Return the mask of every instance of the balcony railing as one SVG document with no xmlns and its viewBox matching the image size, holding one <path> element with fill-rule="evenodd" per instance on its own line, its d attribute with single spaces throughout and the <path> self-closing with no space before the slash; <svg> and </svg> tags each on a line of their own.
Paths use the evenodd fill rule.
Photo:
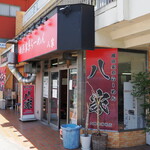
<svg viewBox="0 0 150 150">
<path fill-rule="evenodd" d="M 98 9 L 103 7 L 113 2 L 118 1 L 116 0 L 96 0 L 96 8 Z"/>
<path fill-rule="evenodd" d="M 60 5 L 71 4 L 75 4 L 82 3 L 91 5 L 95 3 L 93 2 L 96 0 L 61 0 Z"/>
<path fill-rule="evenodd" d="M 37 0 L 26 12 L 23 19 L 23 25 L 24 25 L 39 12 L 41 12 L 41 13 L 43 16 L 46 11 L 47 13 L 47 10 L 42 11 L 42 10 L 44 7 L 49 10 L 50 10 L 59 5 L 72 4 L 76 4 L 81 3 L 93 5 L 95 1 L 96 0 Z"/>
</svg>

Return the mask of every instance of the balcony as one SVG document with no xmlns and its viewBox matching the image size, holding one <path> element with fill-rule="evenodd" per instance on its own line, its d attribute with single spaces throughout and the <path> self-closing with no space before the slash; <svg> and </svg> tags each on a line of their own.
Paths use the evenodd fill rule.
<svg viewBox="0 0 150 150">
<path fill-rule="evenodd" d="M 150 46 L 150 41 L 149 43 L 150 35 L 150 11 L 149 6 L 150 2 L 147 0 L 143 3 L 143 0 L 138 0 L 138 2 L 134 0 L 128 0 L 130 1 L 124 0 L 97 0 L 95 15 L 95 45 L 97 46 L 108 47 L 127 48 L 131 49 L 148 50 Z"/>
<path fill-rule="evenodd" d="M 98 15 L 104 12 L 117 6 L 117 0 L 96 0 L 96 4 L 95 8 L 96 12 L 96 15 Z"/>
<path fill-rule="evenodd" d="M 47 12 L 51 10 L 55 7 L 59 5 L 74 4 L 82 3 L 85 4 L 90 4 L 90 5 L 94 4 L 95 0 L 37 0 L 26 12 L 23 18 L 23 26 L 25 26 L 29 25 L 30 22 L 36 20 L 36 18 L 37 18 L 42 15 L 42 16 L 46 14 Z"/>
<path fill-rule="evenodd" d="M 102 8 L 105 6 L 110 4 L 111 3 L 115 2 L 117 0 L 96 0 L 96 7 L 97 9 Z"/>
</svg>

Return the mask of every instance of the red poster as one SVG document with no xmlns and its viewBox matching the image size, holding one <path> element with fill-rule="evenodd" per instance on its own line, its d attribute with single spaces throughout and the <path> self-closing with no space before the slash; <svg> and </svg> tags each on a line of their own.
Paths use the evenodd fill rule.
<svg viewBox="0 0 150 150">
<path fill-rule="evenodd" d="M 5 84 L 6 78 L 6 67 L 0 67 L 0 91 L 4 91 Z"/>
<path fill-rule="evenodd" d="M 23 85 L 23 104 L 22 105 L 23 115 L 29 115 L 34 114 L 34 85 Z"/>
<path fill-rule="evenodd" d="M 100 129 L 114 130 L 118 130 L 118 50 L 116 49 L 97 49 L 93 51 L 86 51 L 86 100 L 89 104 L 90 108 L 89 107 L 90 112 L 89 125 L 90 128 L 96 128 L 97 118 L 97 111 L 99 111 L 100 121 Z"/>
<path fill-rule="evenodd" d="M 57 49 L 57 14 L 51 17 L 51 18 L 44 22 L 44 24 L 39 26 L 36 30 L 35 28 L 31 33 L 28 33 L 28 35 L 22 38 L 18 43 L 18 62 L 20 62 L 25 61 L 38 56 L 48 53 Z"/>
</svg>

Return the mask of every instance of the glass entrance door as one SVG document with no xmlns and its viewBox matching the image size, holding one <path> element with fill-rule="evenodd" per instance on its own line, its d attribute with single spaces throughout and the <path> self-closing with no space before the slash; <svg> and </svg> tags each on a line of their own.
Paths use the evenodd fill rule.
<svg viewBox="0 0 150 150">
<path fill-rule="evenodd" d="M 51 75 L 51 86 L 50 91 L 51 89 L 50 108 L 50 124 L 53 125 L 58 129 L 61 125 L 61 124 L 72 123 L 77 123 L 77 69 L 75 68 L 72 69 L 60 70 L 56 72 L 52 72 Z"/>
<path fill-rule="evenodd" d="M 51 86 L 50 90 L 51 88 L 51 92 L 50 107 L 50 124 L 51 124 L 55 126 L 58 128 L 59 124 L 59 93 L 58 95 L 59 91 L 59 79 L 58 81 L 59 77 L 59 73 L 57 72 L 52 72 L 51 75 Z"/>
</svg>

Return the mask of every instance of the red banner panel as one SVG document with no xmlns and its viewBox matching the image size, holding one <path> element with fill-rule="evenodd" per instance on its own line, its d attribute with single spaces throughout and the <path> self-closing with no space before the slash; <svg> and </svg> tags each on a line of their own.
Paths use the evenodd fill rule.
<svg viewBox="0 0 150 150">
<path fill-rule="evenodd" d="M 34 114 L 34 85 L 23 85 L 23 104 L 22 105 L 23 115 L 29 115 Z"/>
<path fill-rule="evenodd" d="M 97 113 L 99 113 L 100 119 L 100 129 L 114 130 L 118 130 L 118 50 L 116 49 L 97 49 L 93 51 L 86 51 L 86 100 L 89 105 L 90 116 L 89 119 L 89 128 L 94 128 L 94 130 L 97 126 Z"/>
<path fill-rule="evenodd" d="M 18 43 L 18 62 L 20 62 L 28 60 L 35 57 L 40 56 L 44 54 L 48 53 L 57 49 L 57 14 L 51 17 L 51 18 L 44 22 L 44 24 L 39 26 L 26 36 L 21 39 Z"/>
<path fill-rule="evenodd" d="M 6 78 L 6 67 L 0 67 L 0 91 L 4 91 L 5 84 Z"/>
</svg>

